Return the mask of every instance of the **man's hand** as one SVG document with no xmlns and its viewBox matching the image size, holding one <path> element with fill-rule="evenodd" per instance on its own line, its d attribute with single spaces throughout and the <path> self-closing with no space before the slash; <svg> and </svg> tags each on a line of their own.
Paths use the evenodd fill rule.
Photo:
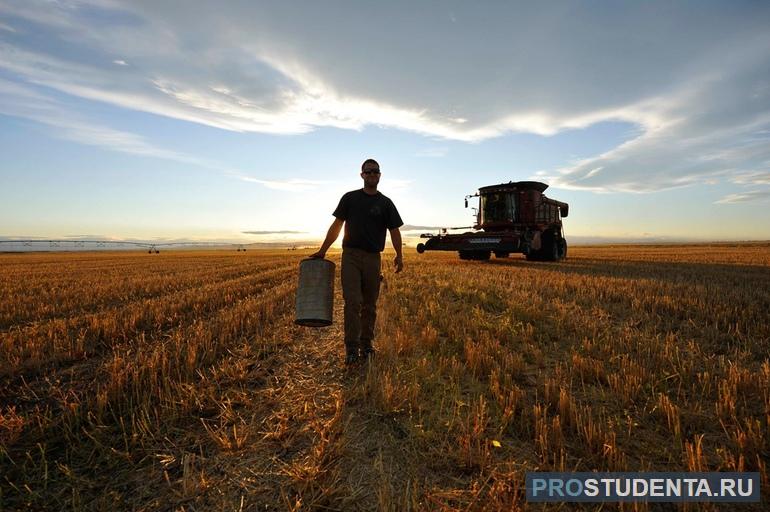
<svg viewBox="0 0 770 512">
<path fill-rule="evenodd" d="M 395 269 L 395 273 L 400 273 L 403 269 L 403 259 L 401 255 L 395 257 L 394 261 Z"/>
<path fill-rule="evenodd" d="M 326 258 L 325 257 L 325 251 L 320 251 L 320 250 L 310 255 L 309 258 L 320 259 Z"/>
<path fill-rule="evenodd" d="M 390 235 L 396 254 L 394 261 L 395 269 L 395 273 L 399 273 L 403 270 L 402 247 L 402 241 L 401 234 L 399 228 L 390 229 Z"/>
</svg>

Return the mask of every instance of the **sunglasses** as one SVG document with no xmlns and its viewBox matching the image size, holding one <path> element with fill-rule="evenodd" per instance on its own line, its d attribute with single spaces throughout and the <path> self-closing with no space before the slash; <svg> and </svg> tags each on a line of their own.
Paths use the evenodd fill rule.
<svg viewBox="0 0 770 512">
<path fill-rule="evenodd" d="M 372 174 L 373 175 L 377 175 L 381 174 L 380 170 L 365 170 L 361 173 L 368 175 Z"/>
</svg>

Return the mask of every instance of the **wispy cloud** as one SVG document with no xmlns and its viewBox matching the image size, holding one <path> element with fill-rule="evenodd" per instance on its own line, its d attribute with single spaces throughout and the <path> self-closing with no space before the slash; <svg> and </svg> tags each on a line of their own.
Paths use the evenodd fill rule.
<svg viewBox="0 0 770 512">
<path fill-rule="evenodd" d="M 294 178 L 287 180 L 266 180 L 244 175 L 237 175 L 236 177 L 241 180 L 248 182 L 261 184 L 270 189 L 286 191 L 304 191 L 313 189 L 323 182 L 319 181 L 299 179 Z"/>
<path fill-rule="evenodd" d="M 689 4 L 665 5 L 666 24 L 661 24 L 660 4 L 645 1 L 615 9 L 500 3 L 478 12 L 474 5 L 457 5 L 437 23 L 433 9 L 415 12 L 397 3 L 363 5 L 356 9 L 312 3 L 298 9 L 284 2 L 229 2 L 223 5 L 197 0 L 188 0 L 185 12 L 164 3 L 99 0 L 53 3 L 40 0 L 10 0 L 0 5 L 6 28 L 27 25 L 49 36 L 48 47 L 4 29 L 9 41 L 0 45 L 0 68 L 28 82 L 80 97 L 233 131 L 284 134 L 304 133 L 323 126 L 355 130 L 374 125 L 463 141 L 478 141 L 516 131 L 547 136 L 605 121 L 623 121 L 638 127 L 633 139 L 607 152 L 546 173 L 555 186 L 592 190 L 644 192 L 722 180 L 740 182 L 747 173 L 770 173 L 770 34 L 766 31 L 770 3 L 699 5 L 696 22 Z M 387 15 L 392 29 L 371 37 L 369 21 Z M 262 185 L 282 190 L 297 190 L 312 184 L 261 180 Z M 130 138 L 117 144 L 132 151 L 142 151 L 140 143 Z M 441 157 L 439 147 L 424 149 L 422 157 Z M 58 42 L 66 42 L 70 52 L 60 52 Z"/>
<path fill-rule="evenodd" d="M 280 230 L 268 230 L 266 231 L 242 231 L 243 234 L 260 235 L 265 235 L 286 234 L 308 234 L 304 231 Z"/>
<path fill-rule="evenodd" d="M 748 202 L 761 201 L 770 198 L 770 190 L 755 190 L 740 193 L 730 194 L 715 202 L 718 204 L 727 204 Z"/>
<path fill-rule="evenodd" d="M 99 234 L 76 234 L 74 235 L 65 235 L 61 237 L 64 239 L 69 239 L 90 240 L 102 240 L 117 239 L 113 237 L 105 235 Z"/>
<path fill-rule="evenodd" d="M 770 185 L 770 171 L 766 172 L 750 172 L 742 174 L 738 174 L 734 179 L 735 182 L 741 184 L 766 185 Z"/>
<path fill-rule="evenodd" d="M 239 171 L 209 160 L 185 153 L 166 149 L 152 143 L 138 134 L 114 129 L 86 118 L 66 107 L 49 95 L 19 83 L 0 78 L 0 114 L 28 119 L 49 127 L 55 136 L 81 144 L 139 156 L 157 158 L 185 163 L 212 170 L 232 178 L 262 185 L 270 189 L 288 191 L 300 191 L 312 189 L 323 183 L 323 181 L 297 179 L 283 180 L 266 180 L 246 175 Z"/>
<path fill-rule="evenodd" d="M 436 146 L 434 147 L 424 148 L 416 153 L 416 156 L 420 157 L 433 158 L 438 158 L 445 157 L 448 153 L 450 149 L 446 146 Z"/>
<path fill-rule="evenodd" d="M 406 189 L 411 187 L 414 181 L 415 180 L 392 179 L 385 177 L 381 180 L 380 187 L 384 190 L 401 190 Z"/>
<path fill-rule="evenodd" d="M 17 83 L 0 78 L 0 114 L 28 119 L 52 128 L 56 136 L 82 144 L 101 147 L 109 150 L 138 155 L 178 161 L 186 163 L 201 164 L 199 160 L 192 156 L 158 147 L 136 134 L 118 130 L 91 121 L 64 107 L 51 97 Z"/>
</svg>

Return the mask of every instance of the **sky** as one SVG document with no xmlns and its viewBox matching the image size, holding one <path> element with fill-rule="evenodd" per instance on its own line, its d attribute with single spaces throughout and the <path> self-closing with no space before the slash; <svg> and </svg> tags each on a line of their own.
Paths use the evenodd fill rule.
<svg viewBox="0 0 770 512">
<path fill-rule="evenodd" d="M 761 1 L 685 2 L 317 2 L 57 0 L 0 0 L 0 237 L 263 241 L 322 239 L 341 194 L 361 187 L 360 165 L 366 158 L 377 158 L 382 170 L 380 190 L 394 201 L 409 230 L 472 225 L 472 210 L 464 208 L 463 197 L 488 184 L 532 179 L 549 183 L 548 196 L 571 204 L 564 231 L 570 240 L 768 240 L 770 231 L 770 3 Z"/>
</svg>

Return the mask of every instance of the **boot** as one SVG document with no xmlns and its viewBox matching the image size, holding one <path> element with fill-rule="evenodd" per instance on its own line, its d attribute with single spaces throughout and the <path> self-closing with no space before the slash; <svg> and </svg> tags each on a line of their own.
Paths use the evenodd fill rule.
<svg viewBox="0 0 770 512">
<path fill-rule="evenodd" d="M 371 340 L 361 340 L 359 352 L 361 358 L 366 360 L 370 360 L 374 356 L 376 352 L 372 346 Z"/>
<path fill-rule="evenodd" d="M 349 366 L 355 364 L 359 362 L 359 354 L 358 350 L 350 349 L 346 349 L 345 364 Z"/>
</svg>

